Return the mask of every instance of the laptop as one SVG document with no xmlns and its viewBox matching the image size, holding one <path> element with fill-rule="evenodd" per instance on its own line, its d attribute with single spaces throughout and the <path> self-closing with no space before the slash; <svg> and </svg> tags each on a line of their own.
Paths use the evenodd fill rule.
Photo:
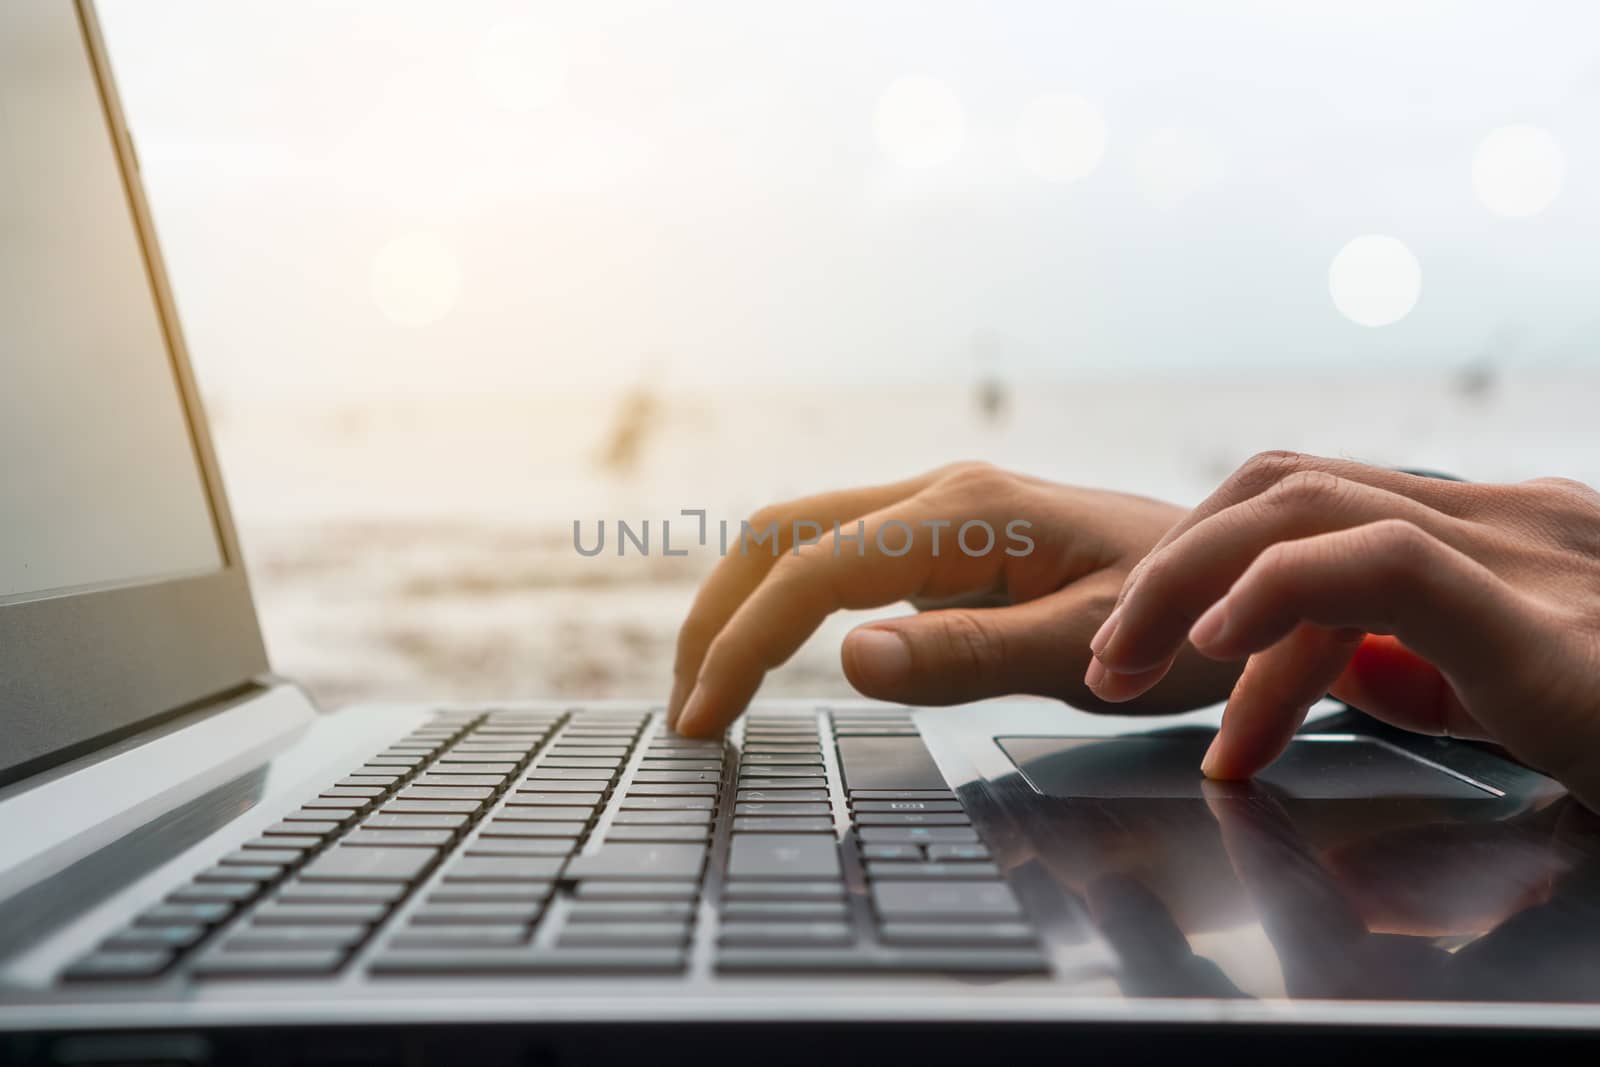
<svg viewBox="0 0 1600 1067">
<path fill-rule="evenodd" d="M 1196 770 L 1220 713 L 1125 720 L 1022 699 L 931 711 L 852 702 L 761 704 L 717 741 L 675 737 L 655 701 L 384 705 L 325 710 L 268 668 L 237 541 L 91 6 L 37 1 L 0 11 L 0 892 L 0 1055 L 15 1063 L 552 1062 L 644 1053 L 656 1060 L 735 1055 L 775 1063 L 1101 1052 L 1191 1054 L 1201 1038 L 1251 1052 L 1322 1058 L 1403 1033 L 1477 1052 L 1518 1036 L 1592 1036 L 1600 1020 L 1600 830 L 1558 784 L 1481 746 L 1391 732 L 1330 703 L 1255 783 L 1207 784 Z"/>
</svg>

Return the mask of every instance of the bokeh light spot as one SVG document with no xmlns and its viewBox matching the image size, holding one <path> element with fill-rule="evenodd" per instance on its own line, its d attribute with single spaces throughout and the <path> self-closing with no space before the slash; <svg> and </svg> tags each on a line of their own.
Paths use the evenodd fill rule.
<svg viewBox="0 0 1600 1067">
<path fill-rule="evenodd" d="M 1496 129 L 1485 137 L 1476 151 L 1472 166 L 1473 185 L 1480 202 L 1492 212 L 1507 217 L 1528 217 L 1544 211 L 1560 193 L 1565 178 L 1565 157 L 1559 141 L 1546 129 L 1527 125 L 1513 125 Z"/>
<path fill-rule="evenodd" d="M 427 326 L 444 318 L 454 307 L 460 291 L 461 273 L 458 260 L 451 248 L 431 232 L 413 232 L 395 238 L 380 248 L 373 259 L 370 283 L 373 297 L 381 313 L 396 324 L 409 327 Z"/>
<path fill-rule="evenodd" d="M 1098 108 L 1083 96 L 1062 92 L 1052 92 L 1036 97 L 1025 105 L 1016 123 L 1016 138 L 1018 151 L 1025 168 L 1040 178 L 1061 182 L 1078 180 L 1093 172 L 1104 157 L 1107 137 L 1106 126 Z"/>
<path fill-rule="evenodd" d="M 875 132 L 880 149 L 898 165 L 911 168 L 929 168 L 947 163 L 960 149 L 965 136 L 965 116 L 960 100 L 952 90 L 941 81 L 926 76 L 905 76 L 891 83 L 879 99 L 875 113 Z"/>
<path fill-rule="evenodd" d="M 1421 269 L 1417 258 L 1403 242 L 1388 235 L 1365 235 L 1348 242 L 1333 259 L 1329 269 L 1329 289 L 1336 308 L 1354 323 L 1370 327 L 1389 325 L 1406 317 L 1416 305 L 1420 293 Z"/>
</svg>

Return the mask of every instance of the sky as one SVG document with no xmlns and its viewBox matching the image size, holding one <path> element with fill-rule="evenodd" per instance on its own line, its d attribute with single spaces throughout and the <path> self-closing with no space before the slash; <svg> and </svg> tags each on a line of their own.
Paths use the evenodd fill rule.
<svg viewBox="0 0 1600 1067">
<path fill-rule="evenodd" d="M 1072 3 L 370 3 L 103 0 L 100 13 L 195 363 L 207 391 L 222 397 L 279 389 L 341 394 L 582 386 L 962 382 L 992 374 L 1021 379 L 1449 370 L 1486 361 L 1514 372 L 1600 372 L 1600 4 L 1364 0 Z"/>
</svg>

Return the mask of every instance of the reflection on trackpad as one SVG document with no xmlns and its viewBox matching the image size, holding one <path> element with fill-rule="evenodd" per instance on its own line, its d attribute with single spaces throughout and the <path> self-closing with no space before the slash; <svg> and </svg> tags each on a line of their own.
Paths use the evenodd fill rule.
<svg viewBox="0 0 1600 1067">
<path fill-rule="evenodd" d="M 1200 762 L 1211 739 L 1208 733 L 1111 738 L 1067 737 L 1004 737 L 995 739 L 1032 786 L 1044 795 L 1073 798 L 1203 798 Z M 1300 799 L 1436 798 L 1445 799 L 1492 799 L 1500 794 L 1373 739 L 1341 737 L 1307 737 L 1295 738 L 1281 758 L 1254 779 L 1283 796 Z"/>
</svg>

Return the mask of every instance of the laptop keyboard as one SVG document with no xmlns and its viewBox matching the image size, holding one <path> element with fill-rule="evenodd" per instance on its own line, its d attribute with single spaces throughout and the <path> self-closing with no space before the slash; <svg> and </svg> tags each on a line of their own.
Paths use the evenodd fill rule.
<svg viewBox="0 0 1600 1067">
<path fill-rule="evenodd" d="M 720 973 L 891 972 L 1041 973 L 1048 970 L 1035 930 L 925 748 L 906 711 L 884 710 L 748 714 L 738 746 L 676 737 L 650 712 L 451 711 L 439 713 L 145 912 L 62 974 L 69 982 L 329 978 L 359 971 L 375 979 L 406 975 L 681 974 L 698 965 Z"/>
</svg>

